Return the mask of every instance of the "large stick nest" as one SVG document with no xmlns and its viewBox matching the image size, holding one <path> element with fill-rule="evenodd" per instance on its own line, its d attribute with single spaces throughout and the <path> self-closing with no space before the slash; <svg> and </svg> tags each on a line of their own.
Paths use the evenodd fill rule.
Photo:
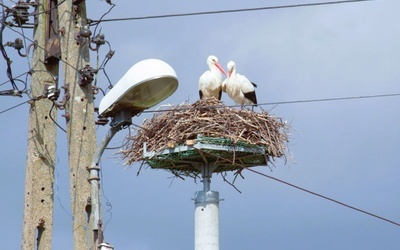
<svg viewBox="0 0 400 250">
<path fill-rule="evenodd" d="M 186 141 L 196 139 L 199 135 L 214 138 L 223 138 L 231 141 L 234 146 L 238 143 L 242 143 L 249 145 L 265 147 L 265 152 L 264 156 L 267 162 L 270 162 L 276 158 L 286 157 L 289 128 L 287 124 L 277 117 L 272 116 L 260 108 L 261 112 L 256 112 L 246 109 L 228 107 L 214 98 L 201 99 L 192 104 L 186 103 L 174 106 L 171 105 L 160 107 L 151 119 L 145 120 L 135 135 L 129 138 L 125 148 L 121 152 L 125 161 L 127 166 L 137 162 L 147 163 L 143 155 L 143 146 L 146 142 L 147 151 L 160 152 L 171 147 L 171 141 L 173 145 L 184 145 Z"/>
</svg>

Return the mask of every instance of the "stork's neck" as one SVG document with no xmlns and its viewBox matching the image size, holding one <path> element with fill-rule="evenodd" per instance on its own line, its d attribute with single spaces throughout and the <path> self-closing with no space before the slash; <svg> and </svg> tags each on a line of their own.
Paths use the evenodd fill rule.
<svg viewBox="0 0 400 250">
<path fill-rule="evenodd" d="M 235 77 L 236 73 L 236 69 L 232 69 L 232 70 L 228 72 L 228 76 L 229 78 L 234 77 Z"/>
</svg>

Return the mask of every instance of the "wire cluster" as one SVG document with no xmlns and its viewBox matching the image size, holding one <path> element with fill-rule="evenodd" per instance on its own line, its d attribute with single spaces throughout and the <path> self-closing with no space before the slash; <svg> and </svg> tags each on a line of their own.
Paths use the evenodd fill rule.
<svg viewBox="0 0 400 250">
<path fill-rule="evenodd" d="M 105 39 L 105 35 L 97 31 L 100 21 L 94 28 L 93 34 L 86 26 L 82 26 L 80 32 L 74 35 L 81 52 L 79 56 L 84 56 L 85 50 L 87 48 L 96 53 L 96 66 L 91 67 L 88 65 L 81 69 L 77 68 L 71 63 L 65 60 L 59 55 L 53 54 L 52 47 L 48 46 L 53 39 L 59 39 L 66 34 L 64 28 L 57 29 L 57 13 L 55 20 L 50 28 L 53 36 L 44 47 L 25 34 L 25 29 L 34 27 L 35 23 L 30 20 L 33 16 L 37 20 L 40 16 L 49 15 L 50 12 L 57 12 L 57 8 L 67 1 L 62 0 L 55 4 L 46 6 L 41 5 L 36 2 L 26 1 L 18 1 L 12 7 L 8 7 L 2 3 L 2 15 L 0 18 L 0 52 L 6 63 L 6 75 L 8 80 L 0 84 L 0 86 L 11 85 L 11 89 L 0 90 L 0 96 L 17 96 L 22 97 L 22 94 L 26 94 L 30 99 L 29 103 L 47 98 L 53 102 L 52 110 L 54 107 L 63 110 L 66 102 L 69 97 L 68 88 L 65 83 L 60 87 L 65 90 L 61 101 L 57 101 L 60 91 L 58 82 L 59 78 L 58 75 L 49 71 L 36 69 L 36 66 L 32 67 L 30 60 L 30 54 L 31 48 L 44 51 L 46 55 L 55 55 L 55 59 L 61 61 L 67 65 L 73 70 L 76 70 L 80 77 L 79 85 L 92 84 L 93 93 L 97 94 L 100 92 L 105 95 L 106 91 L 97 85 L 98 79 L 98 74 L 102 72 L 105 76 L 108 82 L 105 87 L 111 90 L 112 84 L 106 72 L 106 65 L 113 56 L 115 51 L 111 49 L 110 43 Z M 42 95 L 38 96 L 32 96 L 27 77 L 36 78 L 38 73 L 46 73 L 50 75 L 49 81 L 44 90 Z M 20 57 L 26 58 L 28 66 L 26 72 L 16 76 L 13 75 L 14 68 L 10 57 L 6 47 L 10 47 L 16 51 Z M 11 41 L 4 41 L 7 29 L 17 34 L 19 36 Z M 101 47 L 107 43 L 109 49 L 102 61 L 99 56 Z M 106 2 L 111 6 L 101 19 L 111 11 L 115 5 L 108 1 Z M 76 10 L 69 13 L 72 19 L 77 18 L 74 14 L 80 10 Z M 83 1 L 73 1 L 73 7 L 75 7 Z M 24 75 L 26 79 L 18 79 Z M 12 109 L 7 109 L 1 113 L 11 110 Z M 49 62 L 45 59 L 44 64 Z M 33 6 L 34 10 L 30 11 Z"/>
</svg>

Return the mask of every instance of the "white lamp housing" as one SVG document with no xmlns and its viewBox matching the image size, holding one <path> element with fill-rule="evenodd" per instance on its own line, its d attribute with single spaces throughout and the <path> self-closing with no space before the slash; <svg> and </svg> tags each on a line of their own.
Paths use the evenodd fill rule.
<svg viewBox="0 0 400 250">
<path fill-rule="evenodd" d="M 178 86 L 178 80 L 175 72 L 171 66 L 163 61 L 156 59 L 148 59 L 139 62 L 132 66 L 122 78 L 117 83 L 104 97 L 101 101 L 99 107 L 99 117 L 113 117 L 121 111 L 128 112 L 133 116 L 159 103 L 174 93 Z"/>
</svg>

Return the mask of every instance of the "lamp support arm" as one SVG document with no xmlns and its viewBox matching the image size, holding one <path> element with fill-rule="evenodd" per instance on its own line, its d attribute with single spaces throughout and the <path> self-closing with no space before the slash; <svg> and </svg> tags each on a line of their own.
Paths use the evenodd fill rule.
<svg viewBox="0 0 400 250">
<path fill-rule="evenodd" d="M 106 135 L 98 146 L 93 158 L 91 165 L 88 169 L 90 171 L 89 180 L 91 187 L 91 198 L 90 202 L 91 206 L 90 217 L 89 221 L 91 224 L 91 228 L 94 232 L 95 241 L 97 246 L 103 242 L 103 234 L 101 216 L 101 210 L 100 187 L 100 175 L 99 177 L 100 168 L 99 163 L 102 155 L 105 149 L 111 140 L 118 131 L 121 130 L 122 126 L 116 126 L 110 128 Z"/>
</svg>

